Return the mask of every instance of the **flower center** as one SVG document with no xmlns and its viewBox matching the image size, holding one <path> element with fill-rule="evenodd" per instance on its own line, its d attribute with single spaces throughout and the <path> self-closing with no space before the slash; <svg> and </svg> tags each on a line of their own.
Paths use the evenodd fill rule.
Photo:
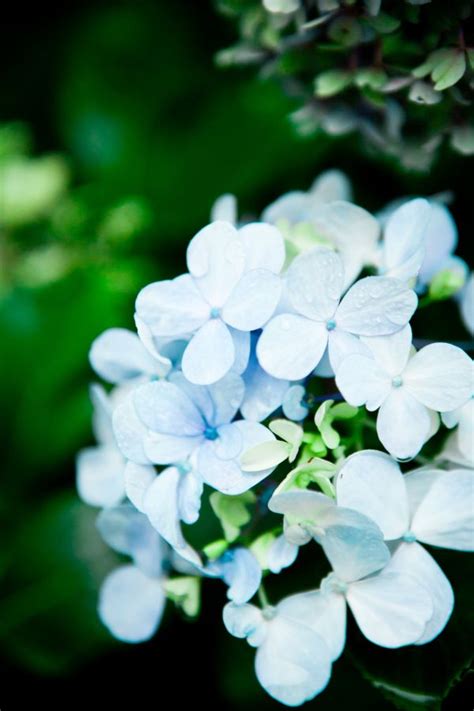
<svg viewBox="0 0 474 711">
<path fill-rule="evenodd" d="M 408 543 L 412 543 L 416 541 L 416 536 L 412 531 L 408 530 L 403 536 L 402 539 L 403 541 Z"/>
<path fill-rule="evenodd" d="M 209 440 L 215 440 L 219 437 L 218 432 L 216 428 L 207 425 L 204 431 L 204 437 Z"/>
<path fill-rule="evenodd" d="M 275 619 L 274 618 L 276 614 L 276 609 L 274 606 L 268 605 L 262 610 L 262 615 L 265 620 L 269 621 L 273 619 Z"/>
<path fill-rule="evenodd" d="M 216 307 L 212 307 L 210 311 L 210 318 L 213 319 L 218 318 L 220 315 L 220 309 Z"/>
<path fill-rule="evenodd" d="M 328 331 L 331 331 L 335 329 L 336 327 L 336 321 L 332 319 L 329 319 L 326 323 L 326 327 Z"/>
<path fill-rule="evenodd" d="M 392 380 L 392 385 L 394 388 L 398 388 L 402 386 L 403 384 L 403 380 L 401 376 L 399 375 L 400 376 L 395 376 Z"/>
<path fill-rule="evenodd" d="M 334 573 L 330 573 L 321 583 L 320 587 L 322 592 L 330 592 L 338 593 L 343 595 L 347 593 L 348 587 L 347 583 L 337 577 Z"/>
<path fill-rule="evenodd" d="M 181 462 L 176 465 L 176 467 L 181 474 L 186 474 L 190 472 L 191 470 L 191 466 L 186 462 Z"/>
</svg>

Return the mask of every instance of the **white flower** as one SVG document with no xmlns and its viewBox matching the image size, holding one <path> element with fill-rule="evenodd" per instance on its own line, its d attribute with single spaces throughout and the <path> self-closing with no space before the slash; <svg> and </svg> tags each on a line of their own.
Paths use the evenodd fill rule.
<svg viewBox="0 0 474 711">
<path fill-rule="evenodd" d="M 395 279 L 380 277 L 369 277 L 357 281 L 340 301 L 344 286 L 344 271 L 341 259 L 335 252 L 321 248 L 317 248 L 296 258 L 288 270 L 286 281 L 286 292 L 293 312 L 280 314 L 271 319 L 264 329 L 257 345 L 257 356 L 261 365 L 269 374 L 281 379 L 298 380 L 308 375 L 319 364 L 327 346 L 331 365 L 335 370 L 341 359 L 349 353 L 362 350 L 357 336 L 379 336 L 391 334 L 404 327 L 415 310 L 417 302 L 416 295 L 401 282 Z"/>
<path fill-rule="evenodd" d="M 401 459 L 414 457 L 420 450 L 429 435 L 431 425 L 430 410 L 441 412 L 454 410 L 462 405 L 470 398 L 472 390 L 472 368 L 470 358 L 460 349 L 450 344 L 440 343 L 428 345 L 410 357 L 412 345 L 411 330 L 409 326 L 390 336 L 361 339 L 372 355 L 354 353 L 343 360 L 336 371 L 336 384 L 348 403 L 358 406 L 365 404 L 369 412 L 380 408 L 377 419 L 377 433 L 384 447 L 394 456 Z"/>
<path fill-rule="evenodd" d="M 445 425 L 449 428 L 458 427 L 453 434 L 453 439 L 456 446 L 464 460 L 473 464 L 474 462 L 474 394 L 464 405 L 457 409 L 450 412 L 446 412 L 442 414 L 442 419 Z"/>
<path fill-rule="evenodd" d="M 313 628 L 310 617 L 305 619 L 305 594 L 292 596 L 283 600 L 276 607 L 267 607 L 263 610 L 249 604 L 243 605 L 227 604 L 223 612 L 224 623 L 229 633 L 238 638 L 246 638 L 250 645 L 257 648 L 255 663 L 256 676 L 263 688 L 275 699 L 288 706 L 297 706 L 314 697 L 324 689 L 330 679 L 331 669 L 331 653 L 321 636 Z"/>
<path fill-rule="evenodd" d="M 172 363 L 170 359 L 159 354 L 156 349 L 153 356 L 135 333 L 123 328 L 112 328 L 107 330 L 95 339 L 90 349 L 89 358 L 92 367 L 99 376 L 109 383 L 118 384 L 143 377 L 149 379 L 167 376 L 172 367 Z"/>
<path fill-rule="evenodd" d="M 440 633 L 446 624 L 452 611 L 454 599 L 450 583 L 435 561 L 419 542 L 445 548 L 474 551 L 474 475 L 472 471 L 456 470 L 446 472 L 438 470 L 422 469 L 403 475 L 395 461 L 382 452 L 366 451 L 351 455 L 338 474 L 336 487 L 338 503 L 363 513 L 377 523 L 387 541 L 400 541 L 399 545 L 394 554 L 389 569 L 411 574 L 425 587 L 432 599 L 433 613 L 423 633 L 414 643 L 419 644 L 429 642 Z"/>
</svg>

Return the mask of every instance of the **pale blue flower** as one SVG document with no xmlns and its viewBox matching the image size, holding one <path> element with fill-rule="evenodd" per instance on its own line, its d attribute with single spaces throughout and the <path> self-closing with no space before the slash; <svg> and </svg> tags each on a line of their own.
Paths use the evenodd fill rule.
<svg viewBox="0 0 474 711">
<path fill-rule="evenodd" d="M 121 566 L 110 573 L 103 582 L 99 596 L 99 615 L 103 623 L 116 638 L 126 642 L 139 642 L 147 640 L 156 632 L 162 617 L 166 599 L 162 584 L 164 580 L 164 565 L 167 556 L 165 544 L 149 523 L 146 517 L 129 505 L 125 505 L 105 510 L 99 515 L 97 525 L 104 540 L 116 551 L 132 557 L 133 564 Z"/>
<path fill-rule="evenodd" d="M 256 332 L 251 339 L 252 344 L 250 356 L 247 367 L 242 376 L 245 384 L 245 391 L 244 398 L 241 405 L 240 410 L 244 418 L 248 420 L 259 422 L 267 418 L 281 406 L 288 392 L 290 385 L 288 381 L 275 378 L 268 374 L 260 365 L 256 356 L 255 348 L 258 336 Z"/>
<path fill-rule="evenodd" d="M 274 439 L 274 435 L 261 424 L 244 420 L 232 421 L 241 405 L 244 394 L 244 384 L 240 377 L 232 373 L 217 383 L 208 387 L 191 385 L 180 372 L 172 375 L 169 382 L 154 382 L 143 385 L 136 389 L 127 402 L 118 407 L 114 413 L 114 429 L 118 443 L 126 457 L 139 464 L 173 464 L 188 462 L 204 482 L 225 494 L 239 494 L 249 489 L 268 475 L 272 469 L 250 473 L 242 471 L 238 460 L 242 453 L 255 445 Z"/>
<path fill-rule="evenodd" d="M 420 543 L 458 550 L 474 551 L 474 475 L 472 471 L 464 470 L 443 471 L 425 468 L 403 475 L 397 463 L 386 454 L 376 451 L 366 451 L 354 454 L 348 459 L 339 472 L 336 485 L 338 503 L 352 508 L 368 516 L 379 525 L 386 540 L 399 543 L 389 568 L 413 576 L 424 586 L 432 601 L 433 612 L 422 634 L 414 643 L 421 644 L 429 642 L 443 630 L 452 612 L 454 601 L 453 591 L 448 580 L 436 562 Z"/>
<path fill-rule="evenodd" d="M 109 328 L 94 340 L 89 353 L 89 359 L 92 367 L 99 376 L 109 383 L 117 384 L 122 383 L 142 377 L 149 379 L 166 376 L 171 369 L 172 364 L 170 359 L 162 355 L 156 350 L 153 355 L 147 349 L 136 334 L 126 329 L 120 328 Z"/>
<path fill-rule="evenodd" d="M 257 559 L 248 549 L 241 547 L 237 547 L 228 550 L 217 560 L 208 564 L 203 570 L 203 573 L 212 577 L 220 577 L 228 586 L 227 597 L 233 602 L 238 605 L 248 602 L 256 593 L 261 583 L 262 575 L 262 571 Z"/>
<path fill-rule="evenodd" d="M 283 238 L 275 227 L 261 223 L 250 224 L 238 230 L 228 222 L 216 221 L 201 230 L 190 242 L 187 252 L 188 273 L 169 281 L 157 282 L 146 287 L 137 295 L 136 310 L 138 319 L 145 324 L 153 335 L 170 339 L 193 334 L 183 353 L 182 368 L 187 379 L 193 383 L 206 385 L 216 382 L 231 370 L 236 358 L 235 335 L 248 333 L 263 326 L 272 315 L 280 299 L 281 289 L 279 274 L 285 258 Z"/>
<path fill-rule="evenodd" d="M 278 314 L 266 325 L 257 344 L 257 354 L 260 364 L 269 374 L 281 379 L 298 380 L 310 374 L 321 360 L 327 347 L 332 368 L 336 369 L 342 358 L 350 353 L 364 351 L 358 336 L 379 336 L 393 333 L 404 327 L 416 309 L 417 297 L 405 284 L 393 278 L 377 277 L 367 277 L 354 284 L 341 300 L 344 282 L 344 271 L 341 259 L 335 252 L 321 248 L 317 248 L 296 258 L 288 270 L 286 281 L 287 294 L 294 312 Z"/>
</svg>

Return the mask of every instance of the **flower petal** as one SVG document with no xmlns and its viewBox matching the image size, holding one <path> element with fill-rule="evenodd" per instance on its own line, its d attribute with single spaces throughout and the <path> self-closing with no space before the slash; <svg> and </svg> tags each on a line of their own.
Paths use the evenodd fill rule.
<svg viewBox="0 0 474 711">
<path fill-rule="evenodd" d="M 236 225 L 238 216 L 237 211 L 237 198 L 232 194 L 227 193 L 218 197 L 213 204 L 211 211 L 211 221 L 224 221 Z"/>
<path fill-rule="evenodd" d="M 124 474 L 125 486 L 125 491 L 128 498 L 138 511 L 143 512 L 143 501 L 147 490 L 157 476 L 153 466 L 141 465 L 129 461 L 126 466 Z"/>
<path fill-rule="evenodd" d="M 376 523 L 381 530 L 386 540 L 394 540 L 401 537 L 409 528 L 409 516 L 407 494 L 403 476 L 396 462 L 390 457 L 382 452 L 369 450 L 352 454 L 343 465 L 337 477 L 336 490 L 338 505 L 360 512 Z"/>
<path fill-rule="evenodd" d="M 377 419 L 377 433 L 382 444 L 392 456 L 401 459 L 412 458 L 418 454 L 426 440 L 430 427 L 430 419 L 428 411 L 425 406 L 419 403 L 403 386 L 397 389 L 393 389 L 380 408 Z"/>
<path fill-rule="evenodd" d="M 411 543 L 402 543 L 395 552 L 389 565 L 389 570 L 395 570 L 409 574 L 417 579 L 429 592 L 433 606 L 433 614 L 426 626 L 422 635 L 414 644 L 418 645 L 430 642 L 441 633 L 450 618 L 454 604 L 454 595 L 451 585 L 441 569 L 431 555 L 417 542 Z"/>
<path fill-rule="evenodd" d="M 235 349 L 233 340 L 228 328 L 220 318 L 213 318 L 201 327 L 188 344 L 184 352 L 182 360 L 182 368 L 185 376 L 192 384 L 207 385 L 216 382 L 227 374 L 235 362 Z"/>
<path fill-rule="evenodd" d="M 350 584 L 346 597 L 348 603 L 361 631 L 368 640 L 383 647 L 396 648 L 414 643 L 422 636 L 426 625 L 433 615 L 433 606 L 430 595 L 425 587 L 419 584 L 416 578 L 398 571 L 386 569 L 376 575 Z"/>
<path fill-rule="evenodd" d="M 148 383 L 136 389 L 134 393 L 134 402 L 136 411 L 143 424 L 155 433 L 186 437 L 201 436 L 205 428 L 205 423 L 199 410 L 187 395 L 174 383 L 161 381 Z"/>
<path fill-rule="evenodd" d="M 458 347 L 445 343 L 434 343 L 423 348 L 410 359 L 403 375 L 404 381 L 411 394 L 428 408 L 438 411 L 446 411 L 453 410 L 462 405 L 470 399 L 473 387 L 473 377 L 472 362 L 468 355 Z"/>
<path fill-rule="evenodd" d="M 274 540 L 269 549 L 267 555 L 268 568 L 272 573 L 277 574 L 294 563 L 297 557 L 299 550 L 298 546 L 288 542 L 284 535 L 282 534 Z"/>
<path fill-rule="evenodd" d="M 249 604 L 237 605 L 232 602 L 230 602 L 225 605 L 223 612 L 223 619 L 225 627 L 230 634 L 238 638 L 246 638 L 249 644 L 254 647 L 259 645 L 265 636 L 267 624 L 262 615 L 262 611 L 254 605 Z"/>
<path fill-rule="evenodd" d="M 281 281 L 279 277 L 268 269 L 254 269 L 245 273 L 233 290 L 222 310 L 222 318 L 230 326 L 242 331 L 251 331 L 262 327 L 271 317 L 275 311 L 281 296 Z"/>
<path fill-rule="evenodd" d="M 245 384 L 245 396 L 240 409 L 243 416 L 246 419 L 259 422 L 265 419 L 281 406 L 284 397 L 288 390 L 289 385 L 288 381 L 275 378 L 264 371 L 259 364 L 255 356 L 253 356 L 243 376 Z"/>
<path fill-rule="evenodd" d="M 399 280 L 387 277 L 367 277 L 360 280 L 353 285 L 344 297 L 335 315 L 335 321 L 339 327 L 354 334 L 364 336 L 376 336 L 387 335 L 395 332 L 407 324 L 417 307 L 417 298 L 415 293 Z"/>
<path fill-rule="evenodd" d="M 431 214 L 427 230 L 426 239 L 426 250 L 425 255 L 419 276 L 420 281 L 425 284 L 429 283 L 436 272 L 444 266 L 448 257 L 455 250 L 458 239 L 457 227 L 448 209 L 443 205 L 434 201 L 430 201 Z"/>
<path fill-rule="evenodd" d="M 208 320 L 210 311 L 209 305 L 202 297 L 194 281 L 189 275 L 185 274 L 171 280 L 156 282 L 144 287 L 138 295 L 135 306 L 137 317 L 149 328 L 153 335 L 160 336 L 182 336 L 199 328 Z"/>
<path fill-rule="evenodd" d="M 386 372 L 377 365 L 373 358 L 358 354 L 360 355 L 351 355 L 342 360 L 337 370 L 336 377 L 336 383 L 338 388 L 347 402 L 354 406 L 366 405 L 368 410 L 372 411 L 378 409 L 390 394 L 391 382 Z"/>
<path fill-rule="evenodd" d="M 124 484 L 124 475 L 125 461 L 123 455 L 116 447 L 108 446 L 100 446 L 83 449 L 79 453 L 76 461 L 77 487 L 80 498 L 89 505 L 103 507 L 113 506 L 119 503 L 123 498 L 125 493 Z"/>
<path fill-rule="evenodd" d="M 420 504 L 414 515 L 411 527 L 418 540 L 436 546 L 458 550 L 474 551 L 474 474 L 472 470 L 457 469 L 448 472 L 437 477 Z"/>
<path fill-rule="evenodd" d="M 307 376 L 316 367 L 326 348 L 328 337 L 328 332 L 325 326 L 304 317 L 292 314 L 283 314 L 274 317 L 264 329 L 257 344 L 257 356 L 260 364 L 265 371 L 276 378 L 291 380 L 299 380 Z"/>
<path fill-rule="evenodd" d="M 409 201 L 400 206 L 390 215 L 385 228 L 383 246 L 385 267 L 391 276 L 406 282 L 418 275 L 425 255 L 425 240 L 427 232 L 427 228 L 431 218 L 431 206 L 425 199 L 418 198 Z"/>
<path fill-rule="evenodd" d="M 262 269 L 269 270 L 275 274 L 279 274 L 283 266 L 285 259 L 285 247 L 283 238 L 279 230 L 272 225 L 261 223 L 250 223 L 241 228 L 237 234 L 244 247 L 246 257 L 245 266 L 247 271 L 258 269 Z"/>
<path fill-rule="evenodd" d="M 159 580 L 148 577 L 133 565 L 127 565 L 114 570 L 105 580 L 101 588 L 98 609 L 101 620 L 109 630 L 116 638 L 125 642 L 142 642 L 152 637 L 159 625 L 164 609 L 166 598 Z"/>
<path fill-rule="evenodd" d="M 386 336 L 365 337 L 361 338 L 362 343 L 368 348 L 378 366 L 388 374 L 392 378 L 401 374 L 404 370 L 408 361 L 412 344 L 412 332 L 409 324 L 396 333 Z"/>
<path fill-rule="evenodd" d="M 136 334 L 126 329 L 118 328 L 111 328 L 104 332 L 94 340 L 89 353 L 89 358 L 91 365 L 98 375 L 108 382 L 113 383 L 120 383 L 137 377 L 144 374 L 149 376 L 157 375 L 160 368 L 159 363 L 151 357 Z"/>
<path fill-rule="evenodd" d="M 370 352 L 367 347 L 360 338 L 342 330 L 337 328 L 329 332 L 328 349 L 329 360 L 333 373 L 336 373 L 343 360 L 350 355 L 359 354 L 370 356 Z M 325 373 L 321 373 L 322 377 L 325 377 Z M 320 361 L 318 368 L 322 365 Z"/>
<path fill-rule="evenodd" d="M 238 237 L 237 230 L 229 222 L 215 221 L 198 232 L 189 243 L 187 251 L 187 263 L 189 272 L 194 278 L 196 286 L 206 301 L 213 307 L 222 307 L 225 303 L 243 274 L 245 263 L 245 250 Z"/>
<path fill-rule="evenodd" d="M 336 311 L 343 288 L 344 272 L 341 258 L 333 251 L 321 248 L 317 248 L 302 254 L 294 259 L 287 273 L 287 287 L 289 299 L 294 309 L 300 314 L 314 320 L 324 322 L 332 317 Z"/>
<path fill-rule="evenodd" d="M 144 444 L 148 434 L 147 430 L 139 418 L 136 412 L 133 400 L 133 393 L 130 393 L 114 410 L 112 419 L 115 438 L 118 446 L 124 457 L 138 464 L 150 464 L 150 460 L 145 452 Z"/>
<path fill-rule="evenodd" d="M 240 547 L 228 551 L 218 560 L 208 566 L 212 571 L 217 573 L 224 581 L 228 586 L 227 597 L 237 605 L 241 605 L 249 601 L 256 593 L 260 585 L 262 577 L 262 571 L 257 559 L 250 551 L 245 548 Z"/>
</svg>

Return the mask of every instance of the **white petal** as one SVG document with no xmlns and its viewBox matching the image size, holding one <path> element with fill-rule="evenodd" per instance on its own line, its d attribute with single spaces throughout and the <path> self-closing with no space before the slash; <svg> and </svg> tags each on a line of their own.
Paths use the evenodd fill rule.
<svg viewBox="0 0 474 711">
<path fill-rule="evenodd" d="M 439 547 L 470 551 L 474 551 L 474 471 L 459 469 L 447 472 L 437 478 L 420 504 L 414 516 L 411 527 L 418 540 Z"/>
<path fill-rule="evenodd" d="M 249 333 L 232 328 L 229 328 L 234 343 L 235 353 L 235 357 L 232 370 L 239 375 L 243 374 L 248 365 L 250 356 L 251 338 Z"/>
<path fill-rule="evenodd" d="M 342 360 L 338 367 L 336 375 L 336 383 L 338 388 L 347 402 L 354 406 L 366 405 L 368 410 L 372 411 L 381 406 L 390 393 L 391 381 L 386 372 L 377 365 L 373 358 L 362 355 L 351 355 Z"/>
<path fill-rule="evenodd" d="M 189 272 L 194 277 L 196 285 L 206 301 L 214 307 L 222 307 L 243 274 L 245 262 L 245 252 L 242 244 L 238 238 L 237 230 L 228 222 L 216 221 L 205 227 L 197 233 L 188 245 L 187 254 L 187 261 Z"/>
<path fill-rule="evenodd" d="M 144 443 L 147 437 L 147 430 L 139 418 L 134 407 L 133 396 L 132 392 L 114 410 L 112 419 L 114 433 L 118 446 L 124 457 L 138 464 L 149 464 L 150 460 L 146 454 L 144 448 Z"/>
<path fill-rule="evenodd" d="M 244 331 L 251 331 L 263 327 L 274 313 L 281 296 L 281 280 L 277 275 L 266 269 L 254 269 L 245 273 L 230 295 L 222 311 L 222 318 L 229 326 Z"/>
<path fill-rule="evenodd" d="M 153 466 L 139 465 L 132 462 L 128 462 L 125 468 L 124 478 L 125 482 L 125 491 L 128 498 L 139 511 L 143 512 L 143 499 L 148 488 L 152 483 L 156 477 L 156 473 Z"/>
<path fill-rule="evenodd" d="M 297 706 L 314 697 L 324 689 L 330 679 L 331 667 L 328 649 L 321 637 L 308 627 L 279 614 L 271 621 L 264 641 L 257 651 L 255 665 L 257 679 L 270 696 L 288 706 Z"/>
<path fill-rule="evenodd" d="M 225 627 L 230 634 L 238 638 L 246 638 L 248 642 L 251 646 L 258 646 L 266 635 L 267 624 L 262 615 L 262 611 L 253 605 L 249 604 L 237 605 L 232 602 L 230 602 L 225 605 L 223 612 L 223 619 Z"/>
<path fill-rule="evenodd" d="M 360 339 L 369 350 L 373 356 L 378 366 L 384 370 L 392 378 L 401 374 L 404 370 L 409 359 L 412 342 L 412 334 L 411 327 L 408 325 L 397 332 L 388 336 L 371 337 L 367 337 Z"/>
<path fill-rule="evenodd" d="M 271 572 L 277 574 L 294 563 L 297 557 L 299 551 L 299 547 L 288 542 L 284 535 L 282 534 L 275 539 L 269 549 L 267 555 L 268 567 Z"/>
<path fill-rule="evenodd" d="M 106 446 L 99 446 L 81 450 L 78 455 L 76 464 L 78 493 L 82 500 L 92 506 L 106 507 L 118 504 L 123 498 L 125 493 L 124 484 L 124 475 L 125 461 L 123 455 L 116 447 Z"/>
<path fill-rule="evenodd" d="M 292 224 L 307 220 L 309 216 L 309 209 L 311 202 L 307 193 L 300 191 L 290 191 L 280 197 L 265 209 L 262 215 L 262 219 L 266 222 L 276 224 L 283 220 L 290 222 Z"/>
<path fill-rule="evenodd" d="M 350 182 L 346 175 L 342 172 L 336 169 L 332 169 L 324 172 L 315 179 L 309 191 L 313 202 L 318 204 L 325 203 L 329 203 L 338 200 L 350 201 L 352 197 L 352 190 Z"/>
<path fill-rule="evenodd" d="M 112 411 L 113 407 L 111 399 L 102 386 L 94 383 L 89 387 L 90 397 L 93 407 L 92 427 L 95 438 L 99 444 L 108 445 L 116 445 L 112 424 Z"/>
<path fill-rule="evenodd" d="M 407 472 L 403 477 L 407 491 L 410 514 L 410 520 L 418 508 L 421 502 L 439 476 L 443 474 L 442 470 L 431 469 L 423 467 L 423 468 Z"/>
<path fill-rule="evenodd" d="M 316 248 L 295 258 L 287 272 L 287 287 L 289 299 L 294 309 L 300 314 L 314 320 L 324 322 L 332 318 L 337 308 L 343 287 L 344 275 L 342 261 L 336 253 L 328 249 Z"/>
<path fill-rule="evenodd" d="M 284 514 L 288 519 L 300 522 L 314 524 L 318 523 L 327 511 L 335 507 L 335 502 L 324 494 L 315 491 L 305 490 L 297 490 L 273 495 L 268 503 L 268 508 L 275 513 Z"/>
<path fill-rule="evenodd" d="M 315 539 L 322 547 L 334 571 L 339 578 L 345 581 L 358 580 L 384 567 L 390 558 L 389 550 L 383 541 L 383 536 L 381 531 L 375 523 L 362 514 L 352 510 L 338 506 L 334 506 L 323 514 L 317 523 L 324 529 L 319 533 L 316 528 L 314 535 Z"/>
<path fill-rule="evenodd" d="M 200 436 L 205 428 L 205 424 L 201 413 L 188 396 L 175 383 L 160 381 L 155 381 L 144 385 L 136 389 L 133 396 L 136 411 L 143 424 L 155 433 L 187 437 Z"/>
<path fill-rule="evenodd" d="M 233 459 L 225 460 L 217 456 L 216 449 L 213 442 L 207 442 L 198 450 L 197 468 L 205 483 L 222 492 L 229 495 L 236 495 L 247 491 L 269 475 L 274 467 L 255 472 L 242 472 L 239 461 L 241 453 L 260 443 L 274 439 L 273 434 L 262 424 L 241 420 L 230 424 L 240 432 L 242 445 L 242 451 Z"/>
<path fill-rule="evenodd" d="M 434 201 L 431 201 L 431 214 L 426 236 L 426 251 L 419 277 L 422 283 L 428 283 L 437 271 L 443 268 L 449 255 L 455 250 L 458 238 L 456 225 L 448 209 L 444 206 Z"/>
<path fill-rule="evenodd" d="M 425 238 L 431 215 L 431 207 L 426 200 L 418 198 L 405 203 L 393 212 L 389 218 L 385 229 L 383 246 L 385 266 L 390 275 L 404 281 L 408 281 L 418 274 L 425 255 Z"/>
<path fill-rule="evenodd" d="M 199 447 L 202 443 L 202 437 L 193 437 L 166 435 L 150 433 L 144 438 L 143 445 L 147 457 L 147 461 L 157 464 L 168 464 L 179 463 L 187 460 Z"/>
<path fill-rule="evenodd" d="M 403 376 L 404 381 L 412 394 L 428 408 L 438 411 L 446 411 L 455 409 L 468 401 L 471 396 L 473 387 L 473 375 L 471 359 L 465 352 L 453 345 L 444 343 L 435 343 L 422 348 L 408 363 Z"/>
<path fill-rule="evenodd" d="M 329 332 L 328 349 L 329 359 L 332 370 L 335 374 L 343 360 L 350 355 L 359 354 L 370 356 L 370 352 L 360 338 L 342 330 L 337 328 Z M 321 362 L 318 367 L 320 367 Z"/>
<path fill-rule="evenodd" d="M 245 265 L 247 271 L 257 269 L 262 269 L 269 270 L 275 274 L 279 274 L 283 266 L 285 259 L 285 247 L 283 238 L 279 230 L 272 225 L 261 223 L 250 223 L 241 228 L 238 233 L 238 236 L 244 246 L 246 258 Z"/>
<path fill-rule="evenodd" d="M 256 358 L 252 358 L 247 369 L 244 374 L 245 388 L 245 396 L 240 409 L 243 417 L 246 419 L 259 422 L 265 419 L 280 407 L 287 392 L 289 387 L 288 381 L 275 378 L 266 373 L 260 366 Z"/>
<path fill-rule="evenodd" d="M 126 329 L 112 328 L 107 330 L 94 340 L 89 353 L 89 357 L 91 365 L 98 375 L 108 382 L 113 383 L 118 383 L 135 378 L 143 374 L 151 376 L 157 373 L 157 363 L 144 347 L 136 334 Z"/>
<path fill-rule="evenodd" d="M 419 403 L 403 386 L 397 389 L 393 389 L 380 408 L 377 419 L 377 433 L 382 444 L 392 456 L 401 459 L 412 458 L 418 454 L 426 440 L 430 427 L 430 419 L 428 411 L 425 406 Z"/>
<path fill-rule="evenodd" d="M 183 373 L 189 381 L 196 384 L 205 385 L 217 382 L 228 373 L 235 361 L 235 349 L 233 340 L 228 328 L 221 319 L 215 318 L 208 321 L 193 337 L 184 351 L 182 362 Z"/>
<path fill-rule="evenodd" d="M 403 476 L 396 462 L 386 454 L 376 451 L 363 451 L 350 456 L 340 470 L 337 478 L 336 489 L 338 505 L 358 511 L 374 521 L 380 528 L 386 540 L 394 540 L 402 536 L 409 529 L 409 517 L 407 495 Z"/>
<path fill-rule="evenodd" d="M 226 552 L 223 557 L 213 565 L 221 568 L 220 574 L 224 581 L 229 587 L 227 593 L 227 597 L 237 605 L 241 605 L 249 601 L 256 593 L 260 585 L 262 577 L 262 571 L 257 559 L 250 551 L 245 548 L 237 548 Z"/>
<path fill-rule="evenodd" d="M 138 295 L 135 306 L 137 317 L 148 326 L 153 335 L 160 336 L 180 336 L 194 331 L 208 320 L 210 309 L 209 304 L 203 299 L 192 278 L 188 275 L 182 275 L 172 280 L 162 281 L 153 283 L 143 288 Z"/>
<path fill-rule="evenodd" d="M 326 348 L 328 337 L 328 332 L 325 326 L 298 315 L 288 314 L 283 314 L 273 318 L 264 329 L 257 344 L 257 356 L 260 364 L 265 371 L 276 378 L 291 380 L 299 380 L 307 376 L 316 367 Z"/>
<path fill-rule="evenodd" d="M 212 406 L 212 412 L 205 416 L 207 424 L 216 427 L 229 423 L 235 416 L 240 407 L 244 396 L 245 388 L 243 379 L 235 373 L 231 372 L 217 382 L 207 387 Z"/>
<path fill-rule="evenodd" d="M 339 327 L 357 335 L 366 336 L 374 336 L 387 335 L 395 332 L 407 324 L 416 309 L 417 303 L 416 294 L 401 281 L 386 277 L 367 277 L 355 283 L 344 297 L 335 315 L 335 321 Z"/>
<path fill-rule="evenodd" d="M 451 585 L 441 569 L 431 555 L 417 542 L 411 543 L 402 543 L 396 550 L 388 567 L 389 569 L 407 573 L 414 577 L 428 590 L 433 606 L 433 614 L 426 626 L 421 637 L 414 644 L 422 644 L 428 643 L 441 633 L 450 618 L 454 604 L 454 597 Z"/>
<path fill-rule="evenodd" d="M 287 617 L 309 627 L 319 635 L 325 642 L 330 652 L 332 661 L 336 660 L 341 654 L 345 645 L 346 629 L 346 603 L 343 595 L 332 592 L 318 590 L 292 595 L 279 603 L 278 610 Z"/>
<path fill-rule="evenodd" d="M 143 508 L 151 524 L 166 541 L 186 560 L 196 565 L 201 565 L 201 561 L 199 556 L 186 541 L 181 531 L 179 502 L 181 479 L 188 474 L 181 474 L 176 467 L 168 467 L 159 474 L 147 491 L 143 503 Z"/>
<path fill-rule="evenodd" d="M 137 568 L 131 565 L 121 567 L 112 572 L 105 580 L 100 591 L 99 606 L 99 615 L 102 621 L 115 637 L 126 642 L 142 642 L 152 637 L 160 623 L 166 599 L 159 580 L 147 577 Z"/>
<path fill-rule="evenodd" d="M 232 194 L 223 194 L 216 199 L 211 210 L 211 221 L 223 221 L 228 222 L 234 225 L 237 223 L 237 202 L 236 197 Z"/>
<path fill-rule="evenodd" d="M 415 643 L 422 635 L 426 625 L 433 615 L 433 605 L 427 589 L 411 576 L 397 571 L 384 570 L 375 576 L 350 584 L 346 597 L 348 603 L 360 629 L 365 636 L 370 641 L 383 647 L 396 648 Z"/>
</svg>

